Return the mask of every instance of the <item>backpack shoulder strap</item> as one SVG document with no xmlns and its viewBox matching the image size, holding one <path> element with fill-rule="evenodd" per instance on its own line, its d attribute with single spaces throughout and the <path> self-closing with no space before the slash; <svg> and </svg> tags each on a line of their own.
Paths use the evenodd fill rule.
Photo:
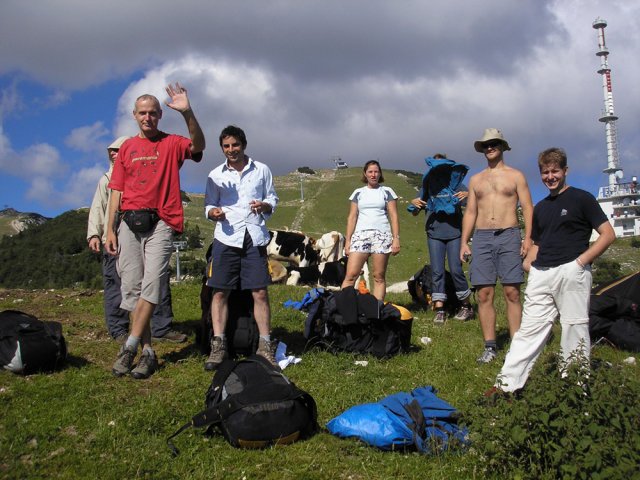
<svg viewBox="0 0 640 480">
<path fill-rule="evenodd" d="M 181 426 L 177 431 L 167 438 L 167 444 L 173 456 L 177 456 L 179 452 L 172 439 L 190 427 L 204 427 L 221 421 L 220 404 L 220 399 L 222 391 L 222 387 L 229 376 L 237 364 L 245 360 L 236 361 L 227 359 L 218 367 L 214 376 L 209 390 L 213 390 L 213 398 L 212 405 L 192 417 L 190 421 Z"/>
</svg>

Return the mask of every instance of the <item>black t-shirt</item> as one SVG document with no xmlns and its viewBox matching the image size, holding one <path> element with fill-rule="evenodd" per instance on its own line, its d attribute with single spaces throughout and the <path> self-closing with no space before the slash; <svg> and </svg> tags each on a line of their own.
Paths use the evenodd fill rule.
<svg viewBox="0 0 640 480">
<path fill-rule="evenodd" d="M 565 191 L 556 196 L 548 196 L 537 204 L 534 209 L 532 231 L 531 238 L 539 248 L 537 257 L 533 263 L 534 267 L 554 267 L 574 260 L 589 247 L 589 241 L 592 231 L 608 220 L 594 196 L 583 190 L 572 187 L 568 187 Z"/>
</svg>

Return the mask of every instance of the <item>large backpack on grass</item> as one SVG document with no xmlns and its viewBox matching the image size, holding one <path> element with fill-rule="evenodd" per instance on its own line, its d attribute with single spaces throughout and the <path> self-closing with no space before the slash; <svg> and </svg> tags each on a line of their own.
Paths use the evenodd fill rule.
<svg viewBox="0 0 640 480">
<path fill-rule="evenodd" d="M 259 334 L 253 313 L 253 298 L 251 290 L 238 290 L 230 291 L 228 302 L 228 318 L 225 332 L 227 339 L 227 349 L 230 359 L 241 355 L 246 356 L 256 353 L 259 339 Z M 208 355 L 210 351 L 210 343 L 213 333 L 212 329 L 211 308 L 212 289 L 203 282 L 201 293 L 201 309 L 202 313 L 200 327 L 196 332 L 196 342 L 204 355 Z"/>
<path fill-rule="evenodd" d="M 168 439 L 168 444 L 175 455 L 179 452 L 170 440 L 188 427 L 208 427 L 207 433 L 211 434 L 219 430 L 231 445 L 242 448 L 262 448 L 277 444 L 287 444 L 310 437 L 318 430 L 316 401 L 309 394 L 295 386 L 290 380 L 261 356 L 254 355 L 242 360 L 226 360 L 218 368 L 206 394 L 205 403 L 206 409 L 195 416 Z"/>
<path fill-rule="evenodd" d="M 12 310 L 6 310 L 0 313 L 0 365 L 6 369 L 18 374 L 30 374 L 38 372 L 50 372 L 58 368 L 64 363 L 67 354 L 66 343 L 62 333 L 62 327 L 60 323 L 52 321 L 42 321 L 31 315 L 23 312 Z"/>
<path fill-rule="evenodd" d="M 409 311 L 391 303 L 382 304 L 370 293 L 360 293 L 352 287 L 347 287 L 336 293 L 315 288 L 313 301 L 307 303 L 300 309 L 308 311 L 304 335 L 311 343 L 318 344 L 332 351 L 341 351 L 371 354 L 379 358 L 389 357 L 409 350 L 411 337 L 412 317 Z"/>
<path fill-rule="evenodd" d="M 228 318 L 225 333 L 227 340 L 227 350 L 230 358 L 235 358 L 240 355 L 245 356 L 254 354 L 258 348 L 259 334 L 253 313 L 254 302 L 251 290 L 231 290 L 228 301 Z M 207 270 L 203 277 L 200 295 L 201 311 L 201 320 L 200 327 L 196 332 L 196 342 L 199 346 L 202 353 L 207 356 L 210 352 L 210 343 L 212 335 L 211 303 L 213 291 L 206 283 L 212 272 L 211 245 L 207 252 Z"/>
<path fill-rule="evenodd" d="M 424 264 L 426 265 L 413 275 L 407 282 L 408 290 L 414 302 L 424 306 L 429 306 L 432 302 L 433 287 L 432 270 L 430 264 Z M 447 306 L 449 310 L 454 310 L 460 307 L 460 301 L 457 299 L 455 287 L 451 273 L 445 269 L 445 292 L 447 296 Z"/>
</svg>

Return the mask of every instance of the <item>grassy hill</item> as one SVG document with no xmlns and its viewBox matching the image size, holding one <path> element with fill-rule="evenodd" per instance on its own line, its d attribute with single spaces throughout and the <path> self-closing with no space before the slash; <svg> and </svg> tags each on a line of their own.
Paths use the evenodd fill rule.
<svg viewBox="0 0 640 480">
<path fill-rule="evenodd" d="M 85 237 L 88 209 L 70 211 L 42 224 L 43 218 L 32 214 L 11 213 L 8 209 L 0 212 L 0 228 L 8 229 L 11 223 L 17 219 L 34 224 L 21 233 L 3 236 L 0 240 L 0 287 L 13 288 L 56 288 L 76 286 L 99 287 L 101 275 L 99 256 L 91 254 L 86 247 Z M 362 186 L 360 167 L 336 170 L 319 170 L 315 175 L 302 175 L 295 173 L 278 177 L 274 180 L 280 203 L 268 223 L 269 228 L 301 231 L 316 238 L 331 230 L 345 231 L 349 203 L 348 198 L 354 189 Z M 387 278 L 389 283 L 405 281 L 428 261 L 423 215 L 414 217 L 405 210 L 411 199 L 415 197 L 420 175 L 402 171 L 395 172 L 387 170 L 385 174 L 386 184 L 394 189 L 399 196 L 398 204 L 401 236 L 401 254 L 390 259 Z M 181 252 L 181 274 L 199 277 L 207 248 L 213 237 L 214 223 L 204 219 L 204 194 L 188 193 L 189 201 L 185 207 L 185 230 L 189 235 L 198 230 L 203 246 Z M 615 275 L 640 270 L 640 249 L 632 247 L 629 239 L 619 239 L 602 258 L 619 263 L 619 270 L 610 270 Z M 175 269 L 175 254 L 172 263 Z"/>
<path fill-rule="evenodd" d="M 496 362 L 481 366 L 474 361 L 483 346 L 479 323 L 449 320 L 442 326 L 432 324 L 433 313 L 413 304 L 408 294 L 390 294 L 388 299 L 414 312 L 411 353 L 386 360 L 307 349 L 302 333 L 305 314 L 283 307 L 284 300 L 301 298 L 307 287 L 270 286 L 274 335 L 288 344 L 288 352 L 303 359 L 283 372 L 317 400 L 320 426 L 352 405 L 375 401 L 387 395 L 433 384 L 441 397 L 460 409 L 474 445 L 467 451 L 428 457 L 411 452 L 382 452 L 352 440 L 339 440 L 324 430 L 309 440 L 284 447 L 256 450 L 235 450 L 218 435 L 210 439 L 197 430 L 186 431 L 175 440 L 182 454 L 172 459 L 165 439 L 201 409 L 212 375 L 202 369 L 204 360 L 194 342 L 201 315 L 199 300 L 200 285 L 198 279 L 173 285 L 174 327 L 190 336 L 188 344 L 155 344 L 161 369 L 147 381 L 112 377 L 111 368 L 119 347 L 108 337 L 104 325 L 101 290 L 94 288 L 0 289 L 0 310 L 17 309 L 62 323 L 69 350 L 68 365 L 54 374 L 23 377 L 0 371 L 0 478 L 100 478 L 198 479 L 213 478 L 248 479 L 402 479 L 425 478 L 454 479 L 514 478 L 635 478 L 640 460 L 640 377 L 638 366 L 626 360 L 631 354 L 601 343 L 592 350 L 593 368 L 591 376 L 578 382 L 574 375 L 562 381 L 554 364 L 560 341 L 560 329 L 556 326 L 521 399 L 492 405 L 482 399 L 482 393 L 493 384 L 509 344 L 501 289 L 497 293 L 498 336 L 501 349 Z M 321 172 L 303 179 L 304 202 L 300 202 L 300 178 L 294 174 L 275 179 L 281 204 L 269 225 L 273 228 L 290 228 L 316 235 L 335 229 L 344 231 L 349 195 L 359 184 L 360 169 Z M 426 261 L 423 217 L 414 217 L 405 212 L 406 203 L 415 195 L 412 179 L 386 171 L 387 183 L 400 197 L 402 253 L 390 260 L 389 281 L 404 281 Z M 36 250 L 56 250 L 56 242 L 82 236 L 87 211 L 70 212 L 51 221 L 52 229 L 35 230 L 28 252 L 34 265 L 40 265 Z M 203 218 L 203 195 L 189 194 L 192 201 L 185 209 L 188 226 L 199 228 L 207 246 L 214 226 Z M 612 250 L 625 269 L 638 268 L 639 250 L 619 239 Z M 76 251 L 57 251 L 59 263 L 81 256 L 87 245 L 81 244 Z M 180 256 L 204 256 L 204 247 Z M 354 363 L 366 359 L 367 366 Z"/>
<path fill-rule="evenodd" d="M 11 208 L 6 208 L 0 211 L 0 238 L 6 235 L 14 235 L 27 228 L 45 223 L 49 218 L 43 216 L 36 213 L 27 213 L 19 212 Z"/>
<path fill-rule="evenodd" d="M 286 229 L 300 231 L 317 239 L 324 233 L 334 230 L 344 232 L 349 208 L 349 197 L 353 190 L 363 185 L 360 181 L 361 168 L 350 168 L 338 170 L 318 170 L 315 175 L 300 175 L 296 173 L 275 177 L 274 182 L 280 201 L 275 213 L 268 222 L 269 229 Z M 405 211 L 409 201 L 416 196 L 415 179 L 406 175 L 385 171 L 386 184 L 395 190 L 399 197 L 398 205 L 401 225 L 402 247 L 402 255 L 391 259 L 388 279 L 391 283 L 407 279 L 426 262 L 426 238 L 424 234 L 424 216 L 414 217 Z M 185 209 L 186 224 L 192 226 L 197 224 L 204 238 L 203 248 L 188 255 L 203 255 L 213 236 L 214 224 L 204 218 L 204 194 L 188 193 L 191 201 Z M 301 188 L 304 199 L 301 199 Z"/>
</svg>

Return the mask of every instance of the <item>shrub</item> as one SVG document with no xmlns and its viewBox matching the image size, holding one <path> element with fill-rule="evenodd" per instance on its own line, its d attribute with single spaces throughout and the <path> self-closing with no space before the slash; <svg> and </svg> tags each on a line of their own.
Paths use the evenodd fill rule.
<svg viewBox="0 0 640 480">
<path fill-rule="evenodd" d="M 637 400 L 640 393 L 640 384 L 633 366 L 601 364 L 586 377 L 578 362 L 570 367 L 566 378 L 561 378 L 558 372 L 557 357 L 549 356 L 534 371 L 520 397 L 498 399 L 494 405 L 477 405 L 469 417 L 475 419 L 470 426 L 473 444 L 472 453 L 476 455 L 486 474 L 511 478 L 554 479 L 594 479 L 635 478 L 640 460 L 640 404 Z"/>
<path fill-rule="evenodd" d="M 306 174 L 314 175 L 316 173 L 314 170 L 307 166 L 303 166 L 305 167 L 298 167 L 297 172 L 301 173 Z"/>
<path fill-rule="evenodd" d="M 640 237 L 635 236 L 630 239 L 630 246 L 634 248 L 640 248 Z"/>
<path fill-rule="evenodd" d="M 622 276 L 620 263 L 610 259 L 601 257 L 594 262 L 593 275 L 593 287 L 607 283 L 616 279 Z"/>
</svg>

